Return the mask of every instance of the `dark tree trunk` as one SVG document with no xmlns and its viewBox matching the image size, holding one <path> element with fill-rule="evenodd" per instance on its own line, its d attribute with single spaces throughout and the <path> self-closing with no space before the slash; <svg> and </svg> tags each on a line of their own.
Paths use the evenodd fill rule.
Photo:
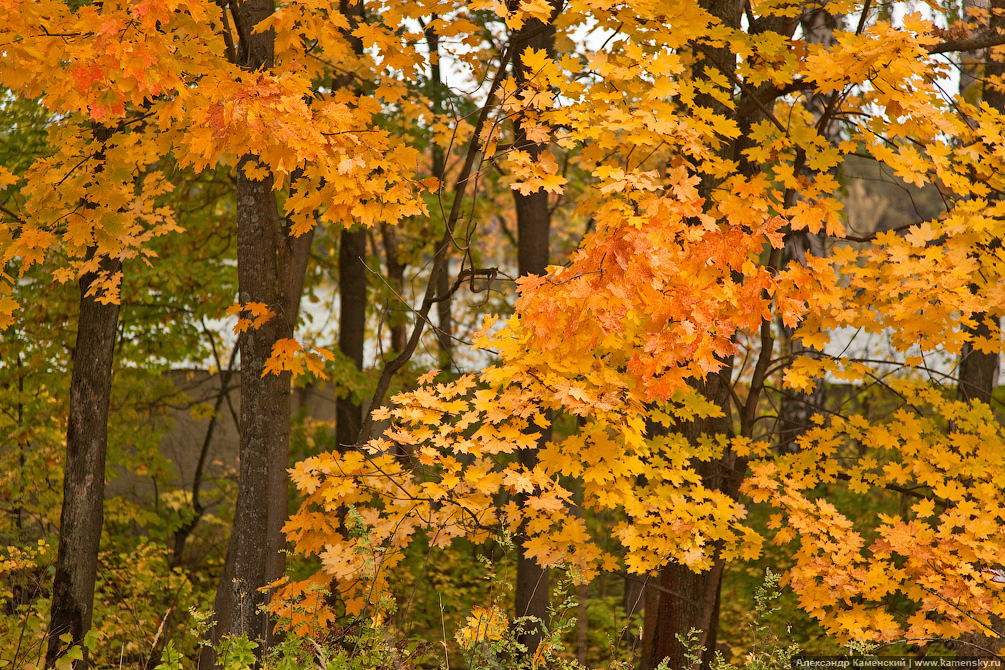
<svg viewBox="0 0 1005 670">
<path fill-rule="evenodd" d="M 687 636 L 692 629 L 698 633 L 697 644 L 704 648 L 700 666 L 702 670 L 707 670 L 714 653 L 718 630 L 719 604 L 724 563 L 716 554 L 711 570 L 698 575 L 680 564 L 669 564 L 660 571 L 659 582 L 662 587 L 653 599 L 658 601 L 656 616 L 650 616 L 649 608 L 652 604 L 647 597 L 646 629 L 650 639 L 644 640 L 643 668 L 653 668 L 666 657 L 671 668 L 685 668 L 684 648 L 676 636 Z M 720 149 L 724 157 L 735 160 L 741 174 L 750 176 L 761 171 L 762 166 L 752 163 L 745 151 L 753 142 L 749 131 L 760 118 L 758 111 L 737 112 L 736 110 L 755 110 L 759 107 L 751 101 L 752 88 L 733 89 L 732 95 L 740 94 L 739 105 L 728 107 L 707 93 L 696 94 L 694 102 L 718 115 L 734 119 L 740 127 L 739 137 L 732 144 L 724 143 Z M 719 406 L 725 417 L 691 422 L 677 429 L 693 442 L 702 434 L 732 436 L 733 428 L 730 409 L 732 360 L 725 360 L 720 372 L 694 384 L 705 398 Z M 752 435 L 758 399 L 764 388 L 766 372 L 770 366 L 774 345 L 771 322 L 763 322 L 761 328 L 761 350 L 751 379 L 747 400 L 739 407 L 741 434 L 748 438 Z M 728 450 L 722 457 L 712 462 L 696 464 L 696 469 L 705 487 L 735 497 L 746 470 L 746 461 Z M 736 56 L 728 46 L 714 47 L 700 46 L 696 49 L 702 57 L 693 70 L 697 79 L 721 78 L 736 82 Z M 728 28 L 739 29 L 745 4 L 739 0 L 700 0 L 701 6 Z M 791 37 L 799 22 L 790 17 L 757 17 L 748 28 L 755 33 L 774 32 Z M 699 187 L 700 193 L 713 205 L 716 197 L 716 181 L 706 175 Z M 767 263 L 776 269 L 780 264 L 780 255 L 775 249 Z M 794 170 L 801 172 L 803 167 L 797 163 Z"/>
<path fill-rule="evenodd" d="M 960 63 L 960 74 L 959 93 L 970 102 L 981 97 L 981 79 L 987 62 L 987 51 L 983 49 L 968 51 L 963 51 L 959 53 Z M 971 30 L 980 30 L 983 22 L 978 18 L 981 14 L 987 15 L 989 11 L 989 0 L 961 0 L 961 18 L 969 23 Z"/>
<path fill-rule="evenodd" d="M 810 418 L 822 408 L 825 398 L 825 387 L 822 380 L 818 380 L 810 392 L 795 391 L 787 389 L 782 390 L 776 423 L 773 432 L 777 437 L 776 446 L 780 453 L 793 452 L 798 449 L 797 440 L 812 424 Z M 842 26 L 841 18 L 832 14 L 825 8 L 812 8 L 804 12 L 798 19 L 806 42 L 831 47 L 835 41 L 835 32 Z M 782 267 L 791 262 L 806 264 L 807 253 L 821 258 L 826 252 L 826 239 L 823 233 L 811 233 L 803 229 L 786 235 L 782 257 Z M 794 358 L 800 355 L 811 355 L 813 350 L 803 346 L 799 340 L 793 337 L 794 329 L 779 322 L 778 328 L 786 355 Z M 806 94 L 804 98 L 804 104 L 818 122 L 827 112 L 829 100 L 828 96 Z M 840 128 L 837 124 L 825 123 L 821 133 L 835 146 L 841 142 Z"/>
<path fill-rule="evenodd" d="M 270 522 L 271 501 L 281 497 L 285 507 L 287 496 L 284 476 L 280 485 L 272 471 L 280 462 L 285 466 L 288 453 L 289 429 L 289 374 L 261 376 L 276 340 L 293 335 L 288 313 L 279 310 L 279 276 L 276 259 L 275 236 L 281 229 L 270 179 L 255 181 L 244 175 L 244 166 L 255 162 L 254 157 L 245 157 L 238 166 L 237 193 L 239 293 L 241 303 L 257 302 L 269 305 L 277 314 L 259 329 L 246 331 L 240 337 L 241 379 L 239 490 L 232 533 L 222 578 L 215 601 L 217 627 L 214 643 L 223 635 L 246 635 L 253 640 L 268 641 L 269 619 L 260 609 L 266 597 L 258 590 L 267 583 L 274 556 L 282 547 L 281 535 L 274 532 L 275 519 Z"/>
<path fill-rule="evenodd" d="M 404 275 L 405 265 L 400 258 L 400 245 L 395 227 L 384 222 L 381 226 L 381 235 L 387 271 L 387 279 L 396 294 L 392 299 L 392 303 L 397 305 L 397 309 L 392 309 L 388 317 L 391 339 L 391 348 L 396 355 L 403 351 L 407 343 L 407 320 L 405 314 L 396 312 L 407 309 L 407 304 L 403 302 L 405 287 Z"/>
<path fill-rule="evenodd" d="M 676 636 L 687 636 L 692 629 L 698 633 L 697 643 L 704 648 L 701 667 L 706 669 L 713 658 L 717 639 L 721 583 L 724 563 L 717 557 L 711 569 L 702 573 L 695 573 L 685 565 L 674 562 L 663 567 L 660 572 L 657 612 L 653 624 L 653 639 L 645 646 L 649 655 L 643 658 L 642 667 L 653 668 L 665 659 L 669 659 L 668 667 L 687 669 L 686 650 Z M 689 422 L 676 429 L 694 443 L 702 435 L 733 435 L 729 390 L 732 361 L 727 361 L 721 371 L 694 385 L 704 396 L 722 409 L 724 416 Z M 696 469 L 704 487 L 736 497 L 746 469 L 746 462 L 728 450 L 723 458 L 708 462 L 696 463 Z"/>
<path fill-rule="evenodd" d="M 87 292 L 99 275 L 89 272 L 80 279 L 80 309 L 76 342 L 73 350 L 66 454 L 59 538 L 53 586 L 46 666 L 52 667 L 65 647 L 59 636 L 70 633 L 70 645 L 83 645 L 83 640 L 91 625 L 99 545 L 102 532 L 107 425 L 111 391 L 112 366 L 119 306 L 115 304 L 102 304 Z M 101 262 L 101 271 L 114 274 L 121 269 L 121 261 L 106 259 Z M 74 663 L 74 670 L 83 670 L 88 665 L 88 652 L 83 648 L 83 659 Z"/>
<path fill-rule="evenodd" d="M 344 229 L 340 235 L 339 256 L 340 319 L 339 344 L 340 350 L 358 369 L 362 369 L 366 310 L 366 230 L 361 226 L 354 230 Z M 338 398 L 336 406 L 336 445 L 341 450 L 356 444 L 359 439 L 362 420 L 361 405 L 348 395 Z M 360 56 L 363 52 L 363 42 L 351 33 L 364 17 L 364 4 L 362 0 L 352 3 L 348 0 L 340 0 L 339 6 L 349 25 L 344 34 L 354 52 Z M 354 87 L 356 83 L 350 74 L 334 76 L 332 85 L 334 89 Z"/>
<path fill-rule="evenodd" d="M 367 273 L 365 264 L 366 252 L 366 229 L 360 226 L 352 230 L 343 230 L 340 237 L 339 260 L 340 313 L 339 328 L 339 347 L 342 354 L 354 364 L 357 369 L 362 369 L 365 333 Z M 341 396 L 337 398 L 336 413 L 336 442 L 340 450 L 356 444 L 359 436 L 362 418 L 360 404 L 351 395 Z"/>
<path fill-rule="evenodd" d="M 959 369 L 959 383 L 957 393 L 958 398 L 967 401 L 978 400 L 990 405 L 993 391 L 997 387 L 1000 363 L 1000 358 L 998 352 L 985 353 L 978 350 L 969 342 L 962 347 Z M 978 313 L 973 316 L 978 322 L 975 327 L 965 329 L 969 336 L 984 338 L 999 337 L 1000 320 L 986 313 Z M 991 109 L 1005 113 L 1005 92 L 998 87 L 985 85 L 980 95 Z M 991 50 L 987 50 L 987 56 L 984 61 L 984 81 L 994 81 L 1005 75 L 1005 61 L 995 59 L 992 55 Z M 1005 0 L 992 0 L 989 22 L 991 33 L 1000 32 L 1005 26 Z M 961 76 L 961 90 L 968 84 L 968 76 Z M 965 3 L 964 7 L 976 3 Z M 968 72 L 963 66 L 964 75 Z"/>
<path fill-rule="evenodd" d="M 659 595 L 658 590 L 651 587 L 644 589 L 644 605 L 640 661 L 640 666 L 644 668 L 649 665 L 654 654 L 654 641 L 656 637 L 657 619 L 659 604 Z M 648 575 L 646 579 L 655 579 L 659 576 Z"/>
<path fill-rule="evenodd" d="M 439 367 L 444 370 L 449 370 L 453 364 L 453 327 L 451 306 L 452 300 L 450 293 L 451 278 L 450 271 L 450 263 L 449 258 L 445 261 L 445 266 L 437 281 L 437 294 L 439 298 L 437 305 L 437 329 L 436 333 L 439 352 Z"/>
<path fill-rule="evenodd" d="M 998 383 L 1000 361 L 998 352 L 987 353 L 976 350 L 968 341 L 962 349 L 959 370 L 959 383 L 957 393 L 958 398 L 969 402 L 977 400 L 991 406 L 992 394 Z M 986 338 L 999 335 L 996 327 L 993 332 L 988 324 L 989 314 L 981 313 L 974 316 L 981 320 L 977 327 L 964 329 L 970 336 Z"/>
<path fill-rule="evenodd" d="M 703 648 L 701 656 L 701 667 L 708 667 L 713 658 L 717 637 L 722 571 L 722 565 L 718 564 L 710 571 L 698 574 L 679 564 L 673 564 L 662 568 L 660 575 L 661 591 L 657 608 L 657 627 L 652 649 L 659 662 L 667 658 L 667 667 L 683 670 L 695 670 L 685 657 L 686 648 L 675 635 L 684 635 L 693 630 L 699 635 L 695 642 Z"/>
<path fill-rule="evenodd" d="M 449 269 L 449 255 L 443 270 L 438 277 L 436 290 L 437 298 L 437 329 L 436 333 L 439 352 L 439 364 L 441 369 L 446 370 L 451 367 L 453 355 L 453 329 L 450 288 L 451 280 Z M 435 116 L 443 115 L 443 100 L 445 92 L 443 87 L 439 56 L 439 35 L 430 26 L 425 29 L 425 37 L 430 56 L 430 78 L 432 106 Z M 430 140 L 431 150 L 431 172 L 442 184 L 445 176 L 445 155 L 443 149 L 431 134 Z M 433 20 L 439 18 L 434 14 Z"/>
<path fill-rule="evenodd" d="M 706 670 L 714 654 L 718 630 L 719 604 L 723 566 L 722 561 L 715 556 L 713 567 L 704 573 L 694 573 L 685 565 L 674 562 L 661 567 L 655 617 L 646 612 L 647 625 L 651 627 L 652 639 L 644 642 L 645 654 L 641 661 L 642 668 L 653 668 L 667 658 L 670 668 L 687 669 L 686 649 L 677 636 L 687 637 L 692 629 L 698 633 L 697 643 L 704 648 L 700 668 Z M 694 443 L 700 435 L 732 435 L 730 383 L 732 360 L 726 360 L 720 372 L 692 384 L 703 396 L 720 407 L 724 415 L 720 418 L 699 420 L 681 425 L 676 429 Z M 735 479 L 737 489 L 746 463 L 736 463 L 735 455 L 728 451 L 722 458 L 711 462 L 694 464 L 706 488 L 737 494 L 731 482 Z M 696 65 L 695 78 L 722 77 L 723 72 L 733 74 L 737 58 L 727 46 L 720 48 L 701 48 L 702 60 Z M 739 28 L 742 4 L 734 0 L 701 0 L 701 6 L 728 27 Z M 696 103 L 726 117 L 734 116 L 733 111 L 708 94 L 698 94 Z M 738 159 L 741 170 L 753 171 L 758 168 L 746 162 L 739 142 L 721 147 L 724 154 Z M 698 188 L 708 202 L 714 202 L 716 182 L 706 176 Z M 750 119 L 737 119 L 741 126 Z"/>
<path fill-rule="evenodd" d="M 518 228 L 518 271 L 520 276 L 545 273 L 549 262 L 550 228 L 550 214 L 547 191 L 540 189 L 527 195 L 513 190 Z M 549 571 L 543 568 L 533 559 L 526 556 L 522 543 L 517 543 L 517 568 L 515 598 L 515 611 L 517 616 L 531 616 L 547 627 L 549 621 Z M 555 54 L 555 29 L 553 23 L 562 5 L 553 0 L 551 21 L 546 24 L 537 19 L 528 20 L 513 36 L 513 74 L 518 86 L 523 86 L 533 74 L 522 63 L 521 56 L 526 49 L 545 50 L 550 56 Z M 521 118 L 516 118 L 514 149 L 526 151 L 534 162 L 544 148 L 539 144 L 529 141 Z M 532 653 L 541 642 L 543 630 L 536 626 L 528 626 L 518 639 Z M 520 463 L 529 469 L 537 464 L 537 450 L 522 450 L 520 454 Z M 538 441 L 540 447 L 552 438 L 550 428 L 543 431 Z"/>
<path fill-rule="evenodd" d="M 234 522 L 223 571 L 214 604 L 216 623 L 210 635 L 214 645 L 225 635 L 244 635 L 259 642 L 259 654 L 272 643 L 272 621 L 261 609 L 268 597 L 260 589 L 283 575 L 285 564 L 283 527 L 288 514 L 288 468 L 290 425 L 290 373 L 262 375 L 275 343 L 294 334 L 313 231 L 293 239 L 279 216 L 271 175 L 260 181 L 247 177 L 244 168 L 256 165 L 257 157 L 249 155 L 239 161 L 236 172 L 237 248 L 240 303 L 265 303 L 276 314 L 259 329 L 248 330 L 240 336 L 241 381 L 239 489 Z M 249 30 L 237 53 L 239 64 L 253 71 L 273 66 L 274 33 L 254 33 Z M 272 0 L 247 0 L 232 9 L 237 21 L 250 29 L 273 12 Z M 215 652 L 207 647 L 200 660 L 201 668 L 212 668 L 215 662 Z"/>
</svg>

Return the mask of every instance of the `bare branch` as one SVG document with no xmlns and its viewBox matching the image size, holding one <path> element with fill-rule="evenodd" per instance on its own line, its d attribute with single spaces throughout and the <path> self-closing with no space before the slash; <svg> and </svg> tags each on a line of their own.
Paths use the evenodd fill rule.
<svg viewBox="0 0 1005 670">
<path fill-rule="evenodd" d="M 430 310 L 435 303 L 439 277 L 446 269 L 449 250 L 456 225 L 460 217 L 462 205 L 475 162 L 481 148 L 479 138 L 489 116 L 493 100 L 506 75 L 506 67 L 513 55 L 513 43 L 509 43 L 503 56 L 474 128 L 464 164 L 455 183 L 453 204 L 445 225 L 444 235 L 437 245 L 425 293 L 410 337 L 403 352 L 385 366 L 375 389 L 374 394 L 360 431 L 358 444 L 363 444 L 370 439 L 373 426 L 372 410 L 382 405 L 394 374 L 406 364 L 417 348 Z"/>
<path fill-rule="evenodd" d="M 983 32 L 976 36 L 964 39 L 951 40 L 927 47 L 929 53 L 934 54 L 973 51 L 998 46 L 1005 45 L 1005 34 L 1000 34 L 996 32 Z"/>
</svg>

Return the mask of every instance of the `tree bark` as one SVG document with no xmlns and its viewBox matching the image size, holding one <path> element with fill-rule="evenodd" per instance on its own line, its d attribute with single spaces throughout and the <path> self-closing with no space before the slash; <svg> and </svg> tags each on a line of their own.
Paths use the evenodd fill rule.
<svg viewBox="0 0 1005 670">
<path fill-rule="evenodd" d="M 365 334 L 367 274 L 366 263 L 366 229 L 360 226 L 352 230 L 343 230 L 340 237 L 339 260 L 340 313 L 339 328 L 339 348 L 343 355 L 352 362 L 358 370 L 362 370 Z M 359 434 L 362 420 L 360 403 L 348 394 L 338 397 L 336 405 L 336 442 L 339 449 L 343 450 L 356 444 Z"/>
<path fill-rule="evenodd" d="M 693 572 L 685 565 L 674 562 L 663 566 L 659 573 L 659 593 L 654 595 L 656 610 L 655 617 L 646 612 L 646 632 L 651 632 L 651 639 L 644 641 L 641 668 L 654 668 L 666 658 L 670 668 L 688 669 L 685 646 L 677 639 L 695 630 L 698 634 L 697 642 L 703 649 L 700 670 L 707 670 L 714 655 L 717 638 L 723 561 L 715 555 L 711 570 L 700 574 Z M 730 392 L 732 360 L 726 359 L 720 371 L 692 384 L 703 396 L 721 408 L 723 417 L 689 422 L 677 427 L 677 431 L 693 443 L 702 435 L 733 435 Z M 736 497 L 747 464 L 728 450 L 719 460 L 694 464 L 703 486 Z M 700 48 L 702 59 L 696 64 L 694 77 L 698 79 L 735 75 L 736 57 L 727 45 L 720 48 Z M 736 0 L 700 0 L 701 6 L 729 28 L 739 29 L 743 3 Z M 736 118 L 741 127 L 741 136 L 735 143 L 722 145 L 723 154 L 737 161 L 741 173 L 753 173 L 761 168 L 751 164 L 743 153 L 745 139 L 743 129 L 753 122 L 753 118 Z M 735 112 L 710 95 L 702 93 L 694 97 L 697 104 L 725 117 L 736 117 Z M 713 203 L 717 182 L 706 175 L 698 189 L 709 203 Z"/>
<path fill-rule="evenodd" d="M 353 362 L 357 369 L 362 369 L 365 332 L 366 304 L 366 229 L 359 225 L 355 230 L 344 229 L 340 235 L 339 258 L 340 320 L 339 343 L 340 351 Z M 348 396 L 338 398 L 336 408 L 336 443 L 340 451 L 358 443 L 362 421 L 362 410 L 360 404 Z M 362 0 L 352 3 L 348 0 L 339 0 L 340 11 L 350 24 L 343 32 L 354 53 L 358 56 L 363 54 L 363 42 L 351 33 L 364 18 L 364 5 Z M 350 75 L 340 75 L 333 78 L 333 89 L 352 87 L 354 82 Z"/>
<path fill-rule="evenodd" d="M 993 391 L 997 387 L 1000 365 L 1000 357 L 997 351 L 986 353 L 975 348 L 971 342 L 966 342 L 961 351 L 957 397 L 968 402 L 978 400 L 990 405 Z M 971 338 L 1000 337 L 1000 320 L 987 313 L 974 314 L 977 326 L 964 329 Z M 1005 113 L 1005 92 L 998 87 L 983 85 L 980 95 L 990 108 Z M 1005 27 L 1005 0 L 991 0 L 989 26 L 992 33 L 1001 32 Z M 984 82 L 1005 76 L 1005 62 L 994 59 L 992 50 L 988 50 L 984 63 Z M 974 67 L 967 68 L 965 61 L 961 69 L 961 93 L 966 93 L 966 88 L 973 83 Z M 988 7 L 987 2 L 964 1 L 964 7 Z M 961 54 L 964 61 L 968 54 Z"/>
<path fill-rule="evenodd" d="M 451 367 L 453 359 L 453 327 L 451 306 L 449 248 L 448 256 L 445 260 L 445 266 L 437 281 L 437 329 L 436 333 L 439 352 L 439 368 L 446 370 Z M 444 94 L 439 56 L 439 34 L 428 26 L 425 31 L 425 36 L 430 55 L 430 80 L 433 111 L 436 116 L 443 115 L 443 100 Z M 443 149 L 436 141 L 435 137 L 430 137 L 431 154 L 431 172 L 442 184 L 445 176 L 446 158 Z"/>
<path fill-rule="evenodd" d="M 452 302 L 451 287 L 450 262 L 449 257 L 445 261 L 444 269 L 439 276 L 437 282 L 437 329 L 436 333 L 438 346 L 440 370 L 449 370 L 453 364 L 453 326 L 451 306 Z"/>
<path fill-rule="evenodd" d="M 678 639 L 677 635 L 686 636 L 692 629 L 698 632 L 698 644 L 704 648 L 700 668 L 707 669 L 713 658 L 717 640 L 721 584 L 724 562 L 716 557 L 712 569 L 702 573 L 695 573 L 682 563 L 669 563 L 660 570 L 656 613 L 653 625 L 653 638 L 644 647 L 649 654 L 642 659 L 642 668 L 653 668 L 666 658 L 670 668 L 687 669 L 686 648 Z M 733 362 L 729 359 L 719 373 L 710 375 L 704 382 L 695 382 L 694 386 L 708 399 L 720 407 L 725 416 L 717 418 L 708 418 L 686 423 L 675 429 L 693 443 L 702 435 L 733 435 L 729 388 Z M 704 487 L 736 497 L 746 469 L 746 462 L 729 451 L 720 459 L 695 464 Z"/>
<path fill-rule="evenodd" d="M 294 334 L 313 231 L 294 239 L 279 216 L 271 175 L 260 181 L 247 177 L 245 169 L 257 164 L 257 157 L 248 154 L 239 161 L 236 172 L 237 252 L 240 303 L 265 303 L 276 315 L 259 328 L 242 333 L 239 342 L 241 361 L 241 381 L 239 489 L 233 527 L 222 576 L 214 603 L 216 622 L 209 638 L 215 646 L 224 635 L 245 635 L 259 643 L 258 653 L 262 653 L 272 644 L 272 621 L 262 609 L 268 599 L 262 589 L 283 575 L 285 564 L 283 527 L 288 514 L 288 476 L 291 373 L 262 375 L 275 343 Z M 253 72 L 273 66 L 274 34 L 270 31 L 256 34 L 250 29 L 273 13 L 273 0 L 247 0 L 231 9 L 236 22 L 248 29 L 237 53 L 239 64 Z M 200 668 L 213 668 L 216 652 L 207 646 L 200 660 Z"/>
<path fill-rule="evenodd" d="M 777 448 L 780 453 L 797 451 L 797 439 L 812 425 L 811 419 L 823 406 L 826 395 L 823 380 L 819 378 L 811 391 L 805 392 L 786 389 L 782 390 L 774 433 L 777 437 Z M 835 32 L 842 26 L 841 18 L 830 13 L 827 8 L 808 8 L 801 16 L 799 21 L 806 43 L 830 47 L 836 42 Z M 821 258 L 826 252 L 825 236 L 822 232 L 812 233 L 807 230 L 789 232 L 785 238 L 782 256 L 782 267 L 791 262 L 806 264 L 807 253 Z M 793 336 L 794 328 L 779 323 L 782 345 L 787 354 L 793 358 L 813 352 Z M 827 112 L 828 102 L 827 96 L 806 94 L 803 103 L 818 122 Z M 825 123 L 821 133 L 836 147 L 841 141 L 840 128 L 833 123 Z"/>
<path fill-rule="evenodd" d="M 387 278 L 396 295 L 392 300 L 399 308 L 390 310 L 388 317 L 391 339 L 391 350 L 397 354 L 403 351 L 407 343 L 407 320 L 404 313 L 394 313 L 408 308 L 407 304 L 403 302 L 405 287 L 404 275 L 405 265 L 400 258 L 400 245 L 395 227 L 384 222 L 381 226 L 381 236 L 387 271 Z"/>
<path fill-rule="evenodd" d="M 80 307 L 76 343 L 73 351 L 66 455 L 59 539 L 56 559 L 45 667 L 52 667 L 67 647 L 59 638 L 68 633 L 71 645 L 81 645 L 84 657 L 73 664 L 74 670 L 84 670 L 88 664 L 88 653 L 82 642 L 91 625 L 99 546 L 102 529 L 108 416 L 111 392 L 112 365 L 119 308 L 118 304 L 101 304 L 96 297 L 86 295 L 99 275 L 89 272 L 80 279 Z M 121 260 L 105 259 L 101 261 L 101 271 L 114 274 L 121 269 Z"/>
<path fill-rule="evenodd" d="M 1000 364 L 998 352 L 982 352 L 973 347 L 972 343 L 968 342 L 962 347 L 959 369 L 958 398 L 968 402 L 978 400 L 991 406 L 993 390 L 997 388 Z M 981 320 L 975 328 L 964 328 L 970 336 L 986 338 L 999 335 L 1000 320 L 992 318 L 986 313 L 979 313 L 974 316 Z M 988 324 L 989 320 L 997 323 L 994 329 Z"/>
<path fill-rule="evenodd" d="M 270 520 L 270 498 L 282 496 L 284 504 L 287 496 L 285 484 L 276 488 L 271 471 L 273 462 L 287 460 L 289 434 L 289 374 L 261 376 L 275 341 L 292 334 L 292 328 L 286 326 L 286 314 L 277 314 L 259 329 L 246 331 L 240 337 L 241 379 L 239 490 L 232 533 L 222 578 L 215 601 L 217 620 L 215 643 L 224 635 L 245 635 L 254 640 L 267 641 L 269 632 L 268 618 L 260 609 L 266 599 L 259 589 L 267 584 L 271 554 L 281 549 L 281 539 L 273 536 Z M 279 304 L 277 263 L 268 261 L 276 257 L 275 237 L 280 225 L 270 179 L 259 182 L 246 177 L 243 168 L 256 160 L 246 156 L 239 164 L 237 182 L 238 272 L 240 303 L 259 302 L 275 307 Z"/>
<path fill-rule="evenodd" d="M 550 228 L 550 215 L 547 191 L 540 189 L 527 195 L 513 190 L 518 228 L 518 271 L 520 276 L 545 273 L 549 262 Z M 518 617 L 529 616 L 546 627 L 549 622 L 549 572 L 526 554 L 522 542 L 517 542 L 517 568 L 515 598 L 515 612 Z M 544 50 L 553 57 L 555 50 L 555 29 L 553 22 L 561 8 L 561 4 L 553 0 L 551 20 L 547 23 L 534 19 L 526 21 L 521 29 L 513 35 L 513 74 L 518 86 L 523 86 L 533 74 L 522 63 L 521 56 L 526 49 Z M 544 147 L 528 140 L 522 117 L 515 120 L 515 134 L 514 149 L 528 152 L 532 161 L 536 161 Z M 533 654 L 542 640 L 543 628 L 536 625 L 528 625 L 517 638 Z M 521 450 L 519 457 L 522 465 L 531 470 L 537 463 L 537 449 Z M 541 432 L 537 447 L 542 448 L 551 437 L 551 427 Z M 518 499 L 518 504 L 523 504 L 523 500 Z"/>
</svg>

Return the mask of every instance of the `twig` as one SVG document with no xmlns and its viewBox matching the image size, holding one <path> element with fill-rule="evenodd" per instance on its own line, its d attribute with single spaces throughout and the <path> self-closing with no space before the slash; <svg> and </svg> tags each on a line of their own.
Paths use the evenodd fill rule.
<svg viewBox="0 0 1005 670">
<path fill-rule="evenodd" d="M 505 78 L 506 66 L 512 56 L 514 45 L 510 42 L 504 55 L 486 98 L 473 131 L 465 162 L 455 183 L 453 204 L 445 225 L 445 232 L 437 246 L 427 286 L 420 309 L 416 313 L 417 319 L 404 351 L 386 365 L 383 370 L 361 428 L 357 444 L 363 444 L 370 439 L 373 426 L 372 411 L 382 405 L 394 375 L 413 355 L 417 347 L 430 311 L 435 302 L 439 276 L 445 269 L 449 247 L 453 238 L 453 232 L 459 218 L 464 197 L 476 158 L 480 150 L 479 136 L 487 121 L 492 107 L 492 100 Z"/>
</svg>

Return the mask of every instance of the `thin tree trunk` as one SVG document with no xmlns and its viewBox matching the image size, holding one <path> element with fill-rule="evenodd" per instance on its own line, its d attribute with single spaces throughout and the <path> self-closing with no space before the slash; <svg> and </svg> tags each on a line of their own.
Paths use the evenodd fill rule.
<svg viewBox="0 0 1005 670">
<path fill-rule="evenodd" d="M 625 579 L 623 584 L 622 605 L 625 616 L 626 626 L 623 638 L 625 644 L 628 649 L 634 649 L 641 639 L 636 628 L 632 627 L 631 622 L 634 616 L 644 613 L 646 590 L 644 580 L 630 579 Z"/>
<path fill-rule="evenodd" d="M 439 367 L 444 370 L 449 370 L 453 364 L 453 326 L 451 306 L 452 298 L 450 291 L 451 276 L 450 271 L 450 263 L 449 258 L 445 261 L 445 266 L 438 278 L 437 285 L 438 300 L 437 305 L 437 329 L 436 333 L 439 353 Z"/>
<path fill-rule="evenodd" d="M 452 298 L 450 291 L 449 251 L 445 266 L 438 278 L 436 291 L 437 295 L 437 336 L 440 368 L 445 370 L 451 368 L 453 357 L 453 327 L 451 307 Z M 443 114 L 443 100 L 444 94 L 439 55 L 439 34 L 428 26 L 425 30 L 425 36 L 430 56 L 430 79 L 433 113 L 438 117 Z M 435 137 L 430 137 L 431 152 L 431 172 L 442 184 L 445 176 L 446 158 L 443 149 L 436 141 Z M 432 19 L 437 20 L 437 16 L 433 15 Z"/>
<path fill-rule="evenodd" d="M 71 645 L 82 645 L 91 624 L 99 546 L 102 529 L 108 416 L 111 392 L 112 365 L 119 308 L 118 304 L 101 304 L 95 296 L 86 295 L 99 275 L 89 272 L 80 279 L 80 307 L 76 343 L 73 351 L 66 456 L 59 538 L 54 578 L 46 660 L 46 667 L 53 666 L 66 647 L 59 637 L 69 633 Z M 101 263 L 102 272 L 113 274 L 121 269 L 121 260 L 105 259 Z M 88 666 L 88 651 L 83 647 L 83 658 L 73 664 L 74 670 L 82 670 Z"/>
<path fill-rule="evenodd" d="M 407 304 L 400 300 L 404 297 L 405 285 L 404 277 L 405 265 L 399 258 L 400 245 L 395 227 L 384 222 L 381 226 L 381 236 L 387 271 L 388 282 L 396 294 L 392 301 L 399 306 L 399 309 L 407 309 Z M 397 314 L 392 310 L 387 319 L 390 325 L 391 343 L 391 349 L 397 354 L 404 350 L 407 342 L 407 320 L 404 314 Z"/>
<path fill-rule="evenodd" d="M 360 370 L 363 366 L 363 352 L 365 336 L 366 301 L 366 229 L 359 225 L 355 230 L 343 229 L 340 238 L 339 258 L 340 318 L 339 347 L 341 352 Z M 356 444 L 359 439 L 362 421 L 362 407 L 349 396 L 339 396 L 336 407 L 336 442 L 340 451 Z M 364 4 L 362 0 L 352 3 L 348 0 L 340 0 L 340 11 L 350 24 L 343 33 L 357 56 L 364 54 L 362 41 L 351 33 L 364 18 Z M 336 76 L 333 81 L 333 88 L 345 88 L 355 85 L 350 76 Z"/>
<path fill-rule="evenodd" d="M 545 273 L 549 263 L 550 247 L 550 215 L 547 191 L 540 189 L 527 195 L 513 190 L 518 225 L 518 271 L 520 276 Z M 530 616 L 546 627 L 549 623 L 549 573 L 533 559 L 527 556 L 522 543 L 517 543 L 517 569 L 515 595 L 515 611 L 517 616 Z M 527 20 L 521 29 L 513 35 L 513 74 L 518 86 L 523 86 L 533 75 L 522 63 L 521 56 L 526 49 L 545 50 L 550 56 L 555 54 L 555 29 L 553 23 L 561 7 L 557 0 L 552 2 L 552 18 L 547 24 L 537 19 Z M 536 161 L 544 147 L 528 139 L 522 117 L 515 120 L 515 134 L 514 149 L 528 152 L 532 161 Z M 529 625 L 518 638 L 532 654 L 541 643 L 543 631 L 540 626 Z M 537 464 L 537 450 L 520 450 L 519 460 L 524 467 L 531 469 Z M 538 443 L 540 449 L 551 439 L 551 427 L 542 431 Z"/>
<path fill-rule="evenodd" d="M 436 244 L 430 267 L 429 280 L 426 285 L 419 305 L 414 309 L 415 320 L 404 351 L 385 364 L 377 381 L 360 433 L 359 442 L 364 442 L 372 437 L 375 426 L 373 411 L 383 405 L 395 374 L 405 366 L 417 349 L 431 310 L 437 302 L 437 288 L 439 284 L 439 277 L 445 270 L 450 249 L 454 242 L 454 237 L 468 187 L 475 180 L 471 179 L 477 159 L 482 148 L 479 139 L 487 125 L 493 106 L 490 102 L 499 91 L 503 84 L 512 52 L 512 45 L 508 45 L 503 55 L 500 67 L 493 76 L 486 93 L 486 102 L 478 112 L 469 144 L 453 187 L 453 199 L 446 217 L 444 234 Z"/>
<path fill-rule="evenodd" d="M 361 370 L 363 366 L 366 308 L 366 229 L 361 226 L 351 230 L 343 230 L 340 238 L 339 261 L 340 313 L 339 328 L 339 347 L 342 354 Z M 340 450 L 356 444 L 359 434 L 362 420 L 360 403 L 348 395 L 339 395 L 336 405 L 336 442 Z"/>
<path fill-rule="evenodd" d="M 186 544 L 188 539 L 202 517 L 205 511 L 201 501 L 201 490 L 206 463 L 208 459 L 214 433 L 222 407 L 230 391 L 230 383 L 234 370 L 238 350 L 235 346 L 226 369 L 220 369 L 220 388 L 214 406 L 213 414 L 210 418 L 203 440 L 192 482 L 192 518 L 184 524 L 175 532 L 171 559 L 169 565 L 173 568 L 181 565 Z M 213 344 L 213 351 L 215 356 L 217 350 Z M 218 367 L 220 362 L 217 358 Z"/>
</svg>

